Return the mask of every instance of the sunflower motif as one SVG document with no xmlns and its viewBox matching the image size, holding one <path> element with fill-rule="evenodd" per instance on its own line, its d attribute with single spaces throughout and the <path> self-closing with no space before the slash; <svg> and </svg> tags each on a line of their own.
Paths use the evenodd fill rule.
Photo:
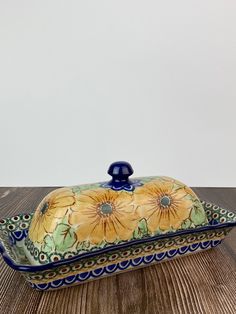
<svg viewBox="0 0 236 314">
<path fill-rule="evenodd" d="M 60 188 L 48 194 L 42 201 L 37 208 L 33 217 L 29 230 L 29 237 L 33 242 L 37 242 L 42 243 L 43 239 L 48 232 L 53 232 L 57 224 L 59 219 L 63 218 L 67 210 L 74 207 L 76 203 L 75 195 L 71 189 L 67 188 Z"/>
<path fill-rule="evenodd" d="M 117 240 L 127 240 L 131 238 L 132 234 L 138 223 L 139 217 L 137 212 L 134 207 L 133 200 L 133 193 L 122 191 L 117 192 L 110 189 L 97 188 L 99 189 L 83 191 L 78 197 L 77 203 L 78 207 L 74 210 L 72 212 L 69 217 L 69 223 L 76 227 L 76 232 L 78 240 L 82 242 L 86 240 L 93 244 L 99 244 L 104 240 L 110 243 L 112 243 Z"/>
<path fill-rule="evenodd" d="M 146 219 L 148 225 L 148 229 L 153 233 L 159 229 L 164 231 L 168 231 L 172 229 L 179 229 L 183 221 L 189 217 L 192 205 L 192 201 L 188 198 L 188 194 L 185 190 L 183 184 L 183 188 L 180 187 L 177 189 L 174 188 L 174 181 L 161 181 L 157 179 L 152 181 L 137 189 L 135 195 L 135 202 L 139 209 L 140 215 Z"/>
</svg>

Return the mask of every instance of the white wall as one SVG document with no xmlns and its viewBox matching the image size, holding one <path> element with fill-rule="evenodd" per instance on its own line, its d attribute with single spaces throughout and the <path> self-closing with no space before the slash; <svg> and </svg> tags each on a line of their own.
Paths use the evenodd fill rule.
<svg viewBox="0 0 236 314">
<path fill-rule="evenodd" d="M 107 179 L 106 171 L 110 162 L 117 160 L 128 160 L 133 164 L 136 176 L 160 174 L 173 176 L 190 185 L 209 186 L 236 186 L 236 151 L 235 147 L 236 123 L 236 4 L 235 0 L 169 1 L 106 0 L 82 1 L 50 1 L 14 0 L 0 2 L 0 185 L 64 185 L 97 181 Z"/>
</svg>

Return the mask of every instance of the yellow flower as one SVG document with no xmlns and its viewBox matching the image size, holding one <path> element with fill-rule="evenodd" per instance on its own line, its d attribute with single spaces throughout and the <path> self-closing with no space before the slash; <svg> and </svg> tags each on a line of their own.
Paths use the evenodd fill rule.
<svg viewBox="0 0 236 314">
<path fill-rule="evenodd" d="M 32 241 L 37 242 L 42 242 L 44 237 L 47 233 L 53 232 L 57 224 L 59 219 L 63 218 L 69 208 L 73 208 L 76 202 L 75 196 L 71 189 L 67 188 L 60 188 L 48 194 L 42 201 L 37 208 L 33 217 L 29 230 L 29 237 Z"/>
<path fill-rule="evenodd" d="M 184 220 L 189 217 L 191 209 L 192 203 L 193 202 L 186 197 L 188 195 L 184 189 L 184 184 L 182 188 L 174 189 L 174 182 L 161 181 L 157 179 L 148 183 L 141 187 L 137 188 L 134 194 L 135 198 L 135 203 L 139 208 L 141 216 L 147 219 L 148 229 L 153 233 L 159 229 L 166 231 L 173 229 L 178 229 L 181 225 Z"/>
<path fill-rule="evenodd" d="M 78 196 L 77 207 L 70 215 L 69 219 L 69 223 L 77 226 L 76 234 L 79 241 L 87 240 L 94 244 L 100 243 L 104 240 L 111 243 L 117 240 L 127 240 L 131 238 L 132 234 L 138 223 L 139 217 L 133 205 L 133 194 L 125 191 L 119 191 L 119 192 L 108 189 L 99 188 L 97 189 L 84 191 Z"/>
</svg>

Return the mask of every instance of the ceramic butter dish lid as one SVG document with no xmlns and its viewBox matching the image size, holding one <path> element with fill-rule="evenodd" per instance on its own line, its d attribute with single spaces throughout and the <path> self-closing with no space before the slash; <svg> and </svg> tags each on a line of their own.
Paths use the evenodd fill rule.
<svg viewBox="0 0 236 314">
<path fill-rule="evenodd" d="M 121 245 L 126 243 L 131 244 L 135 241 L 149 238 L 160 235 L 174 233 L 181 230 L 192 229 L 208 225 L 207 214 L 195 193 L 186 185 L 172 178 L 161 176 L 145 177 L 134 179 L 128 178 L 133 174 L 133 170 L 128 162 L 116 162 L 110 165 L 108 172 L 113 178 L 108 182 L 90 184 L 56 189 L 44 198 L 36 209 L 31 222 L 26 240 L 25 253 L 32 264 L 38 265 L 69 258 L 91 252 L 98 252 L 102 249 Z"/>
</svg>

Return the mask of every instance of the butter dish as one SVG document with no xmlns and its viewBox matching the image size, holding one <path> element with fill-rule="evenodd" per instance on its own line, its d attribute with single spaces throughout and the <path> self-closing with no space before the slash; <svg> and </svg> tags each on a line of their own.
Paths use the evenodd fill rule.
<svg viewBox="0 0 236 314">
<path fill-rule="evenodd" d="M 128 162 L 116 162 L 110 165 L 108 172 L 112 177 L 111 181 L 61 188 L 57 189 L 48 194 L 31 214 L 23 214 L 8 218 L 0 219 L 0 251 L 5 261 L 8 265 L 22 274 L 32 287 L 40 290 L 57 289 L 82 283 L 161 262 L 194 253 L 214 247 L 220 243 L 236 223 L 236 214 L 216 205 L 200 200 L 191 188 L 177 180 L 162 176 L 145 177 L 130 179 L 134 171 Z"/>
</svg>

